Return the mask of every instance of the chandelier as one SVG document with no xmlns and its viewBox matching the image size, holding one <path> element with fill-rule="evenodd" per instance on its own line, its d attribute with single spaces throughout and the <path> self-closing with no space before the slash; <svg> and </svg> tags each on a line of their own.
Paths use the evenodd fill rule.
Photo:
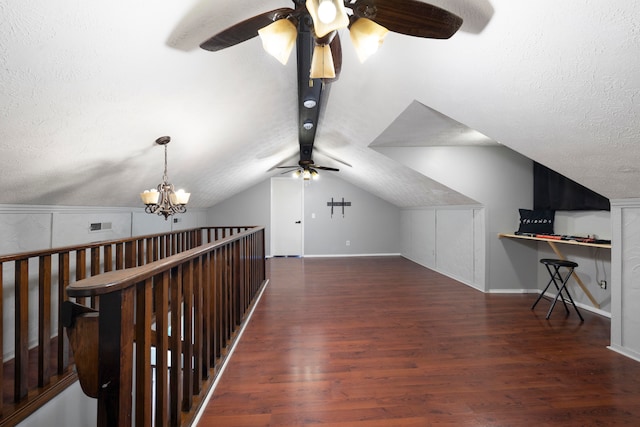
<svg viewBox="0 0 640 427">
<path fill-rule="evenodd" d="M 186 212 L 186 206 L 191 195 L 183 190 L 174 191 L 174 186 L 168 182 L 167 169 L 167 145 L 171 139 L 168 135 L 156 139 L 156 144 L 164 146 L 164 171 L 162 181 L 156 188 L 143 191 L 140 195 L 142 200 L 145 205 L 145 213 L 163 215 L 166 221 L 170 215 Z"/>
</svg>

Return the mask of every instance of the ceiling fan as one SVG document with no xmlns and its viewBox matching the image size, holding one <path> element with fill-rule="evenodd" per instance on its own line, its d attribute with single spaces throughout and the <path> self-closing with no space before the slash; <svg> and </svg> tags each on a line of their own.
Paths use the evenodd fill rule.
<svg viewBox="0 0 640 427">
<path fill-rule="evenodd" d="M 282 169 L 289 169 L 282 173 L 284 174 L 293 172 L 294 177 L 298 177 L 302 176 L 304 180 L 317 179 L 319 175 L 317 170 L 322 170 L 333 171 L 337 172 L 339 169 L 331 167 L 323 166 L 314 164 L 313 160 L 300 160 L 297 166 L 292 165 L 286 166 L 278 166 L 275 168 Z"/>
<path fill-rule="evenodd" d="M 335 171 L 339 169 L 315 165 L 311 157 L 321 106 L 326 96 L 325 86 L 338 78 L 342 67 L 342 49 L 338 29 L 347 28 L 359 58 L 362 62 L 379 47 L 388 31 L 423 38 L 446 39 L 455 34 L 462 24 L 462 18 L 441 8 L 416 0 L 292 0 L 296 8 L 281 8 L 259 14 L 236 24 L 217 34 L 200 44 L 200 48 L 215 52 L 238 44 L 258 36 L 262 39 L 264 49 L 285 65 L 295 44 L 297 49 L 299 132 L 300 157 L 299 166 L 292 166 L 304 172 L 313 170 L 317 175 L 317 169 Z"/>
</svg>

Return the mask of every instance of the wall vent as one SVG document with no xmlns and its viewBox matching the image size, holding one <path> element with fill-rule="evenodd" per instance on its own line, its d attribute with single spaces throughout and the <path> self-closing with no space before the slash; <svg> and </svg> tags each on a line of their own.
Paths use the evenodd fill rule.
<svg viewBox="0 0 640 427">
<path fill-rule="evenodd" d="M 91 232 L 103 231 L 112 229 L 112 223 L 110 222 L 105 222 L 101 223 L 90 223 L 89 230 Z"/>
</svg>

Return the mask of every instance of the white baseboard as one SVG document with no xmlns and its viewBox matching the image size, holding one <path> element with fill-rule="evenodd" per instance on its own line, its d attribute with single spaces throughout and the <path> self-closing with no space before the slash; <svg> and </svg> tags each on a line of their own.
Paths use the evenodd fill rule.
<svg viewBox="0 0 640 427">
<path fill-rule="evenodd" d="M 607 348 L 618 353 L 630 358 L 636 361 L 640 362 L 640 353 L 615 345 L 609 345 L 611 346 L 607 346 Z"/>
</svg>

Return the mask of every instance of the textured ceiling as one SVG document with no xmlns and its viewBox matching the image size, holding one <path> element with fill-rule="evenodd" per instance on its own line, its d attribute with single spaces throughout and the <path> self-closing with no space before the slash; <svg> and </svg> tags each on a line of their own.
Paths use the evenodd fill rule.
<svg viewBox="0 0 640 427">
<path fill-rule="evenodd" d="M 209 207 L 279 172 L 272 167 L 291 160 L 297 151 L 296 60 L 283 66 L 264 52 L 258 38 L 216 53 L 200 50 L 197 44 L 230 25 L 261 12 L 293 5 L 289 0 L 245 0 L 98 2 L 30 0 L 0 0 L 0 182 L 12 191 L 0 192 L 0 203 L 115 206 L 140 206 L 138 191 L 158 184 L 162 174 L 163 150 L 153 143 L 158 136 L 169 135 L 169 179 L 192 192 L 192 207 Z M 399 206 L 462 204 L 471 200 L 373 151 L 368 145 L 436 145 L 500 143 L 552 168 L 610 198 L 640 197 L 640 48 L 640 3 L 626 0 L 588 1 L 439 0 L 433 2 L 465 18 L 462 29 L 449 40 L 425 40 L 390 33 L 380 51 L 363 65 L 357 61 L 347 33 L 341 33 L 344 57 L 341 78 L 332 85 L 316 135 L 317 163 L 341 168 L 340 177 Z M 471 134 L 467 127 L 482 133 L 472 142 L 459 140 Z"/>
</svg>

